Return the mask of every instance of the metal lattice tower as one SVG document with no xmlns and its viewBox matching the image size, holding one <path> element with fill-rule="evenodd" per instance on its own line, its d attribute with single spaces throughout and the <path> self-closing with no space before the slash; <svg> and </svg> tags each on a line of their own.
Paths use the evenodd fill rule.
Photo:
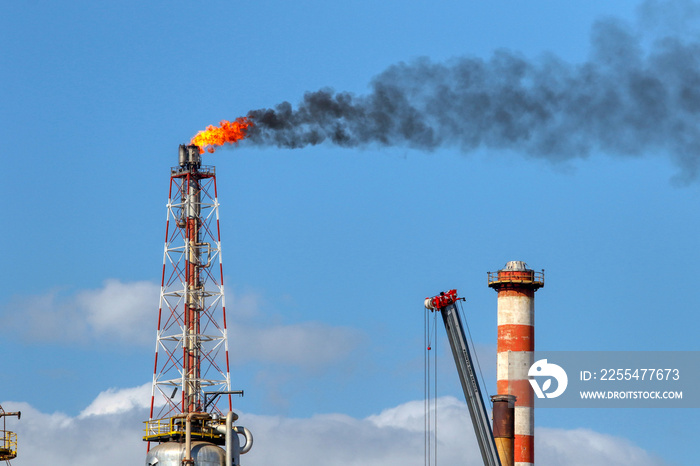
<svg viewBox="0 0 700 466">
<path fill-rule="evenodd" d="M 180 145 L 179 165 L 171 170 L 160 300 L 150 414 L 150 420 L 167 418 L 181 414 L 206 411 L 221 412 L 215 405 L 206 407 L 205 392 L 230 392 L 230 377 L 218 206 L 215 167 L 201 166 L 201 158 L 198 147 Z M 228 406 L 222 408 L 231 411 L 231 395 L 214 399 L 228 398 Z"/>
</svg>

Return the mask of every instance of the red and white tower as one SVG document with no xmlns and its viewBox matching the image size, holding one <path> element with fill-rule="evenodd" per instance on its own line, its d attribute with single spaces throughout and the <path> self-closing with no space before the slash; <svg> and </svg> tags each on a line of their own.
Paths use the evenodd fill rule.
<svg viewBox="0 0 700 466">
<path fill-rule="evenodd" d="M 247 428 L 233 423 L 239 418 L 231 409 L 231 394 L 236 393 L 231 391 L 226 320 L 216 178 L 214 167 L 202 166 L 199 145 L 180 145 L 178 166 L 171 169 L 160 299 L 150 411 L 143 439 L 148 442 L 146 465 L 240 466 L 240 456 L 252 448 L 253 436 Z M 225 413 L 216 405 L 221 399 L 229 401 Z M 158 442 L 157 446 L 151 448 L 151 442 Z"/>
<path fill-rule="evenodd" d="M 201 165 L 199 147 L 181 145 L 179 151 L 179 165 L 171 170 L 160 300 L 150 414 L 150 420 L 161 419 L 184 413 L 202 412 L 210 408 L 216 410 L 215 402 L 209 407 L 205 406 L 205 392 L 230 392 L 230 377 L 219 219 L 215 168 Z M 224 410 L 231 410 L 231 395 L 227 393 L 228 405 Z"/>
<path fill-rule="evenodd" d="M 534 466 L 534 394 L 528 379 L 528 370 L 534 362 L 534 292 L 544 286 L 544 272 L 536 272 L 528 268 L 523 261 L 510 261 L 502 270 L 488 273 L 488 286 L 498 291 L 497 389 L 499 395 L 513 395 L 517 397 L 515 404 L 515 424 L 514 457 L 516 466 Z"/>
</svg>

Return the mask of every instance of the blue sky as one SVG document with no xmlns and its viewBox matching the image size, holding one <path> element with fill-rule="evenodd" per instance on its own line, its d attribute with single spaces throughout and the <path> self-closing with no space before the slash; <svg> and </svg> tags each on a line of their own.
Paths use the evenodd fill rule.
<svg viewBox="0 0 700 466">
<path fill-rule="evenodd" d="M 206 126 L 287 100 L 295 105 L 305 93 L 327 87 L 363 95 L 373 78 L 393 64 L 426 56 L 436 63 L 463 56 L 487 59 L 503 48 L 534 62 L 551 55 L 574 65 L 590 59 L 591 27 L 599 18 L 618 18 L 648 46 L 658 34 L 671 30 L 690 41 L 698 7 L 694 2 L 646 2 L 646 22 L 639 21 L 639 1 L 418 2 L 292 2 L 63 2 L 5 2 L 0 8 L 1 134 L 6 162 L 3 243 L 5 298 L 0 310 L 4 375 L 0 387 L 0 404 L 29 413 L 14 425 L 20 434 L 19 466 L 42 463 L 51 443 L 80 446 L 79 439 L 92 440 L 72 464 L 90 464 L 111 435 L 114 464 L 143 461 L 140 420 L 146 420 L 142 388 L 151 379 L 169 171 L 176 162 L 177 147 Z M 536 334 L 538 350 L 697 350 L 698 311 L 695 276 L 700 257 L 699 181 L 684 180 L 672 153 L 656 147 L 628 156 L 594 151 L 587 157 L 556 162 L 510 149 L 483 147 L 467 152 L 448 146 L 428 152 L 402 147 L 337 148 L 329 144 L 293 150 L 243 144 L 206 156 L 205 163 L 217 166 L 225 278 L 235 387 L 247 393 L 234 403 L 264 451 L 249 453 L 248 463 L 271 464 L 292 446 L 282 430 L 289 427 L 339 464 L 354 464 L 340 445 L 334 451 L 338 424 L 384 436 L 386 452 L 417 434 L 407 422 L 423 395 L 423 297 L 456 287 L 467 300 L 465 309 L 491 393 L 495 390 L 496 294 L 486 286 L 486 273 L 516 259 L 546 273 L 546 287 L 536 295 Z M 539 410 L 535 422 L 543 437 L 536 452 L 543 464 L 581 464 L 579 452 L 596 447 L 604 464 L 689 464 L 695 459 L 677 445 L 690 444 L 692 429 L 681 410 Z M 442 353 L 440 371 L 445 423 L 470 435 L 464 412 L 459 385 L 447 350 Z M 447 456 L 478 465 L 477 452 L 463 452 L 458 438 Z M 559 458 L 563 444 L 582 448 Z M 260 346 L 281 333 L 286 341 Z M 42 448 L 39 426 L 50 431 Z"/>
</svg>

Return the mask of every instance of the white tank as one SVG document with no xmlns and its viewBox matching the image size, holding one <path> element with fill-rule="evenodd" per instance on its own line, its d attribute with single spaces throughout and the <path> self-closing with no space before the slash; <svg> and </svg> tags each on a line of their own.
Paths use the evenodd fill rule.
<svg viewBox="0 0 700 466">
<path fill-rule="evenodd" d="M 168 442 L 157 445 L 148 452 L 145 464 L 147 466 L 181 466 L 185 453 L 185 444 L 176 442 Z M 225 466 L 225 451 L 220 447 L 207 442 L 193 441 L 191 454 L 195 466 Z"/>
</svg>

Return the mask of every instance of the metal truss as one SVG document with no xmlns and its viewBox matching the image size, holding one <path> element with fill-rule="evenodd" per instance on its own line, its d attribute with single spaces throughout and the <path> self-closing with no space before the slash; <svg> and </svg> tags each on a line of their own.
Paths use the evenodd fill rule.
<svg viewBox="0 0 700 466">
<path fill-rule="evenodd" d="M 226 316 L 216 180 L 214 167 L 182 165 L 171 170 L 169 199 L 167 205 L 166 229 L 151 401 L 150 419 L 162 419 L 182 413 L 196 412 L 204 409 L 204 392 L 231 391 L 230 379 Z M 231 398 L 229 394 L 225 410 L 231 410 Z M 212 411 L 221 412 L 215 405 Z"/>
</svg>

